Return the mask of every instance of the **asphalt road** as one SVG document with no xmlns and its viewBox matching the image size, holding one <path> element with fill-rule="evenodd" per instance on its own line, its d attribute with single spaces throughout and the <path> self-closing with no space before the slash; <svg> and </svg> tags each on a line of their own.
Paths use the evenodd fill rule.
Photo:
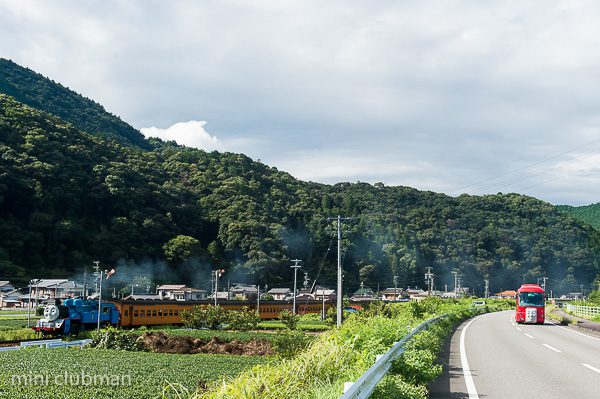
<svg viewBox="0 0 600 399">
<path fill-rule="evenodd" d="M 579 398 L 600 398 L 600 337 L 582 333 L 547 322 L 543 325 L 532 325 L 516 324 L 513 319 L 514 311 L 507 311 L 482 315 L 463 323 L 453 334 L 447 345 L 444 355 L 445 363 L 443 376 L 430 385 L 430 398 L 485 398 L 489 399 L 504 398 L 539 398 L 548 399 Z"/>
</svg>

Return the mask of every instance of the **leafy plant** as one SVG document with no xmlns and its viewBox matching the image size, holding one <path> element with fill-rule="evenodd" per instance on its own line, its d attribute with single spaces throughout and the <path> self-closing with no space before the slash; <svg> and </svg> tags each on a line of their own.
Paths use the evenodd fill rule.
<svg viewBox="0 0 600 399">
<path fill-rule="evenodd" d="M 290 311 L 286 309 L 279 313 L 279 320 L 290 330 L 296 330 L 299 319 L 299 316 Z"/>
<path fill-rule="evenodd" d="M 276 333 L 272 342 L 273 347 L 280 358 L 291 358 L 296 355 L 301 351 L 305 349 L 312 340 L 309 336 L 302 332 L 293 330 L 287 330 Z"/>
</svg>

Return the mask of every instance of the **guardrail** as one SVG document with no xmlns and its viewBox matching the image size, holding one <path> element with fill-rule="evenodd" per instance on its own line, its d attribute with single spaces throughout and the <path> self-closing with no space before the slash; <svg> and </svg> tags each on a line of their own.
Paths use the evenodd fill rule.
<svg viewBox="0 0 600 399">
<path fill-rule="evenodd" d="M 21 342 L 20 345 L 16 346 L 0 347 L 0 352 L 5 351 L 17 350 L 32 347 L 58 348 L 71 347 L 75 347 L 77 346 L 81 348 L 91 342 L 91 339 L 87 339 L 75 341 L 63 341 L 59 339 L 52 340 L 48 340 L 32 341 Z"/>
<path fill-rule="evenodd" d="M 394 344 L 390 350 L 386 354 L 378 356 L 376 361 L 356 382 L 350 383 L 346 383 L 348 388 L 339 399 L 365 399 L 369 397 L 377 385 L 390 369 L 393 361 L 401 355 L 405 350 L 405 343 L 412 338 L 418 333 L 424 330 L 432 324 L 447 316 L 446 314 L 428 320 L 422 323 L 411 331 L 408 335 L 398 342 Z"/>
<path fill-rule="evenodd" d="M 596 316 L 600 316 L 600 307 L 583 306 L 579 305 L 566 304 L 567 313 L 568 312 L 574 315 L 590 319 Z"/>
</svg>

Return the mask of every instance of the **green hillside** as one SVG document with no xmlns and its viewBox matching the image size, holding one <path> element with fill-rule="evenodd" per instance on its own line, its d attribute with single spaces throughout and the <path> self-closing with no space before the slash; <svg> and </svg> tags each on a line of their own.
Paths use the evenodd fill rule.
<svg viewBox="0 0 600 399">
<path fill-rule="evenodd" d="M 9 60 L 0 58 L 0 93 L 8 94 L 23 103 L 35 108 L 52 114 L 71 124 L 80 130 L 125 144 L 133 145 L 148 149 L 149 145 L 142 134 L 137 130 L 117 117 L 109 113 L 99 104 L 78 94 L 59 84 L 54 82 L 31 70 L 20 66 Z"/>
<path fill-rule="evenodd" d="M 600 229 L 600 203 L 590 205 L 573 207 L 575 206 L 561 205 L 556 207 L 561 211 L 567 213 L 571 215 L 575 218 L 591 225 L 596 229 Z"/>
<path fill-rule="evenodd" d="M 26 105 L 9 96 L 0 94 L 0 279 L 76 276 L 96 258 L 106 265 L 118 266 L 114 284 L 128 284 L 142 272 L 150 274 L 158 282 L 181 282 L 209 288 L 210 269 L 225 268 L 229 281 L 275 286 L 289 286 L 292 275 L 290 259 L 302 259 L 310 278 L 333 287 L 336 269 L 335 223 L 327 219 L 338 214 L 354 218 L 344 225 L 343 258 L 346 289 L 357 290 L 361 281 L 371 288 L 392 286 L 393 276 L 397 274 L 400 286 L 422 286 L 425 267 L 433 267 L 437 286 L 453 288 L 452 269 L 461 271 L 464 286 L 482 291 L 484 274 L 490 276 L 491 291 L 513 288 L 546 275 L 554 292 L 570 291 L 582 284 L 588 286 L 599 273 L 600 233 L 543 201 L 516 194 L 454 197 L 402 187 L 387 187 L 382 184 L 340 183 L 332 186 L 299 181 L 286 173 L 254 161 L 241 154 L 206 152 L 152 140 L 148 151 L 85 133 L 56 117 Z"/>
</svg>

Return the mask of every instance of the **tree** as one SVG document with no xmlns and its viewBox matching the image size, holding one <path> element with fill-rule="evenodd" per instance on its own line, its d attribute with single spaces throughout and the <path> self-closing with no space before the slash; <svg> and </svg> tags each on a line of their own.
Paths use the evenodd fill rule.
<svg viewBox="0 0 600 399">
<path fill-rule="evenodd" d="M 189 236 L 182 235 L 178 235 L 167 242 L 163 247 L 165 258 L 173 264 L 178 264 L 191 257 L 203 255 L 204 251 L 199 240 Z"/>
</svg>

